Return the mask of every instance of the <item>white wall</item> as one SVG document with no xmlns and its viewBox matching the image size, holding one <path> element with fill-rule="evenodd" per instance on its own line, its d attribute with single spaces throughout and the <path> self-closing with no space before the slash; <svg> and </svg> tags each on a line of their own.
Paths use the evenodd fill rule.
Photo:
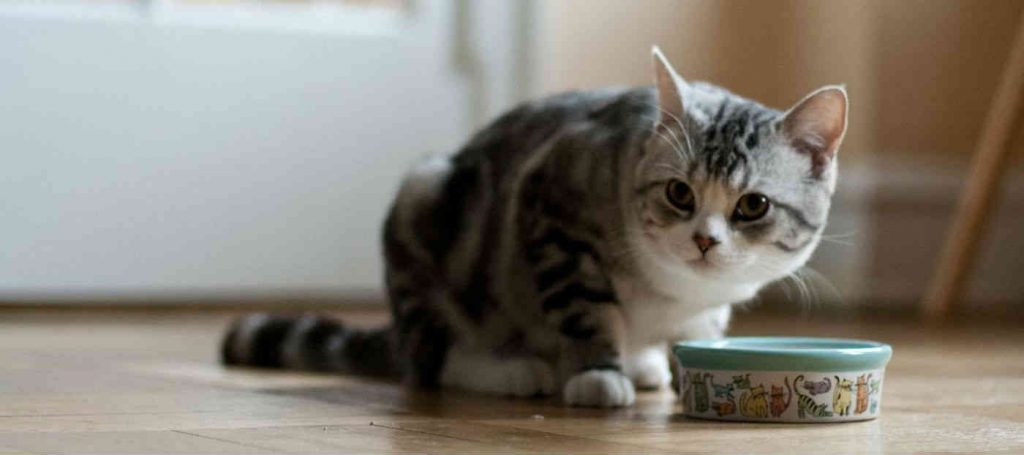
<svg viewBox="0 0 1024 455">
<path fill-rule="evenodd" d="M 247 295 L 267 291 L 342 293 L 380 288 L 379 227 L 401 173 L 420 155 L 448 151 L 464 139 L 468 129 L 466 84 L 451 65 L 452 13 L 449 2 L 418 2 L 412 12 L 395 19 L 389 28 L 351 33 L 326 26 L 309 32 L 297 27 L 237 27 L 226 24 L 197 24 L 123 12 L 91 19 L 0 9 L 0 299 L 138 296 L 188 293 L 206 295 Z"/>
</svg>

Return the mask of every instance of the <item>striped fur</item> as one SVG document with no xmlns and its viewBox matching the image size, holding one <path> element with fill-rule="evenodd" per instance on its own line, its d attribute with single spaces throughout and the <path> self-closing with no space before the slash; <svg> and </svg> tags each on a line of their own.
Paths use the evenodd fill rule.
<svg viewBox="0 0 1024 455">
<path fill-rule="evenodd" d="M 568 404 L 618 406 L 632 403 L 634 386 L 657 387 L 667 382 L 666 342 L 677 338 L 722 336 L 728 323 L 730 305 L 751 298 L 763 285 L 792 273 L 808 259 L 824 227 L 835 179 L 835 152 L 845 128 L 845 94 L 841 95 L 842 130 L 835 130 L 839 100 L 831 91 L 809 97 L 785 114 L 708 84 L 684 83 L 656 53 L 657 87 L 566 93 L 519 106 L 480 131 L 454 156 L 430 158 L 409 172 L 382 230 L 387 282 L 393 325 L 373 332 L 351 331 L 338 322 L 318 317 L 248 316 L 235 324 L 224 343 L 224 363 L 398 375 L 419 386 L 443 385 L 509 395 L 549 394 L 560 388 Z M 749 192 L 765 194 L 772 203 L 766 216 L 753 222 L 734 217 L 738 197 Z M 695 209 L 684 212 L 666 201 L 666 185 L 675 179 L 687 183 L 694 193 Z M 691 236 L 715 235 L 715 247 L 699 252 Z"/>
</svg>

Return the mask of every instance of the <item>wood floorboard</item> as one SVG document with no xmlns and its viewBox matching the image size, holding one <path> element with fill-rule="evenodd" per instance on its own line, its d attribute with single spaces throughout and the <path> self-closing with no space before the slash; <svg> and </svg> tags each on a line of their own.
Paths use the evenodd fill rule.
<svg viewBox="0 0 1024 455">
<path fill-rule="evenodd" d="M 601 453 L 902 453 L 917 452 L 1024 453 L 1024 332 L 1018 324 L 992 324 L 923 328 L 903 322 L 858 318 L 842 320 L 751 313 L 740 315 L 732 333 L 858 337 L 888 341 L 896 352 L 887 374 L 882 418 L 869 422 L 841 424 L 748 424 L 708 422 L 684 418 L 671 391 L 640 393 L 637 405 L 626 410 L 567 409 L 555 399 L 514 400 L 444 391 L 414 391 L 392 382 L 345 376 L 222 368 L 217 363 L 217 343 L 231 315 L 223 312 L 57 311 L 40 310 L 0 311 L 0 455 L 19 453 Z M 385 317 L 384 312 L 363 310 L 341 315 L 365 325 L 379 324 Z"/>
</svg>

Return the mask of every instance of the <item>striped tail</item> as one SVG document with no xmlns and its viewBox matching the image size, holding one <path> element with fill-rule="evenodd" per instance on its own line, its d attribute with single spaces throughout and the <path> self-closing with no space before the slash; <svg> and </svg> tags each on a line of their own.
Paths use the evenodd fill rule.
<svg viewBox="0 0 1024 455">
<path fill-rule="evenodd" d="M 223 364 L 245 366 L 343 372 L 367 375 L 384 376 L 397 374 L 390 326 L 371 330 L 357 330 L 345 326 L 340 322 L 321 315 L 310 314 L 290 316 L 256 313 L 241 317 L 232 324 L 222 344 L 221 356 Z"/>
</svg>

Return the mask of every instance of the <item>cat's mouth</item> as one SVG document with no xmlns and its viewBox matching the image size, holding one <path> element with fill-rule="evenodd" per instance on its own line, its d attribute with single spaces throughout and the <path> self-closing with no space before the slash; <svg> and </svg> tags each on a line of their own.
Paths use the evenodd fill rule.
<svg viewBox="0 0 1024 455">
<path fill-rule="evenodd" d="M 685 261 L 689 268 L 696 273 L 706 275 L 718 275 L 746 264 L 742 262 L 736 262 L 721 258 L 711 258 L 707 256 L 703 256 Z"/>
<path fill-rule="evenodd" d="M 692 268 L 699 271 L 709 271 L 718 269 L 720 267 L 718 265 L 711 262 L 706 256 L 703 256 L 698 258 L 689 260 L 688 259 L 687 264 Z"/>
</svg>

